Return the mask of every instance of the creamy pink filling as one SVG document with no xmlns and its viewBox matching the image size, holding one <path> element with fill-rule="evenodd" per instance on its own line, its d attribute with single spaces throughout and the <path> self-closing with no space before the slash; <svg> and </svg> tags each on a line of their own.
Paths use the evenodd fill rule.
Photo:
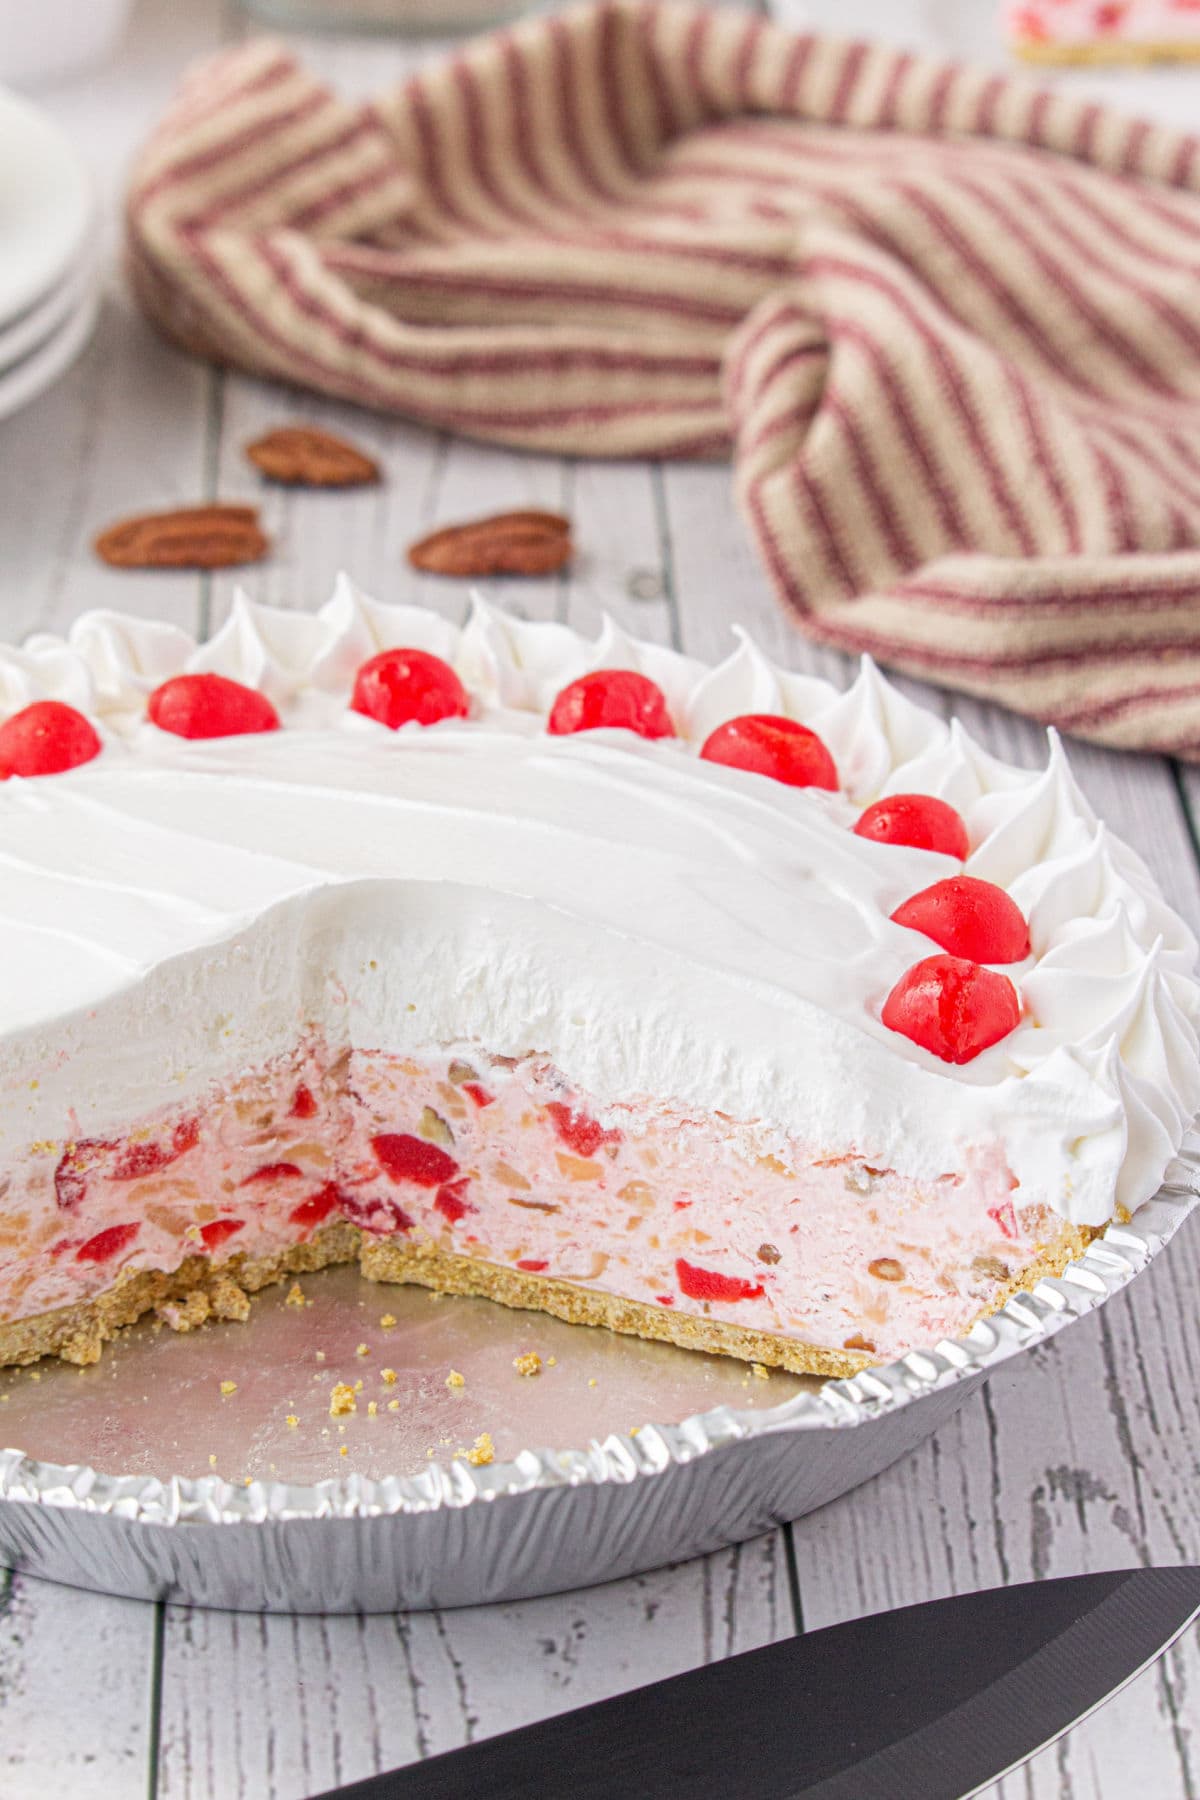
<svg viewBox="0 0 1200 1800">
<path fill-rule="evenodd" d="M 860 1349 L 884 1358 L 961 1331 L 1061 1230 L 1041 1205 L 1021 1206 L 1000 1146 L 975 1148 L 955 1169 L 928 1183 L 779 1138 L 750 1123 L 646 1100 L 599 1111 L 542 1058 L 500 1059 L 472 1049 L 402 1057 L 378 1052 L 331 1052 L 315 1041 L 288 1058 L 125 1134 L 38 1144 L 0 1186 L 0 1320 L 16 1320 L 102 1292 L 126 1269 L 175 1269 L 188 1254 L 265 1256 L 343 1218 L 378 1236 L 433 1240 L 448 1251 L 685 1313 L 725 1320 L 831 1348 Z"/>
</svg>

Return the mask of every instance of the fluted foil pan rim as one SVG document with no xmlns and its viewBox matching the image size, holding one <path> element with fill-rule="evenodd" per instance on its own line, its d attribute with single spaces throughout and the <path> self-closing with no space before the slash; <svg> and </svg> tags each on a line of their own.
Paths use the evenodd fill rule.
<svg viewBox="0 0 1200 1800">
<path fill-rule="evenodd" d="M 353 1473 L 310 1485 L 258 1481 L 236 1486 L 217 1475 L 167 1478 L 105 1474 L 86 1464 L 61 1465 L 32 1459 L 18 1449 L 0 1450 L 0 1501 L 108 1516 L 127 1524 L 173 1527 L 194 1523 L 244 1527 L 283 1522 L 416 1515 L 464 1509 L 505 1496 L 599 1484 L 633 1485 L 674 1465 L 690 1464 L 736 1442 L 762 1436 L 859 1428 L 937 1391 L 968 1381 L 1048 1339 L 1125 1287 L 1164 1248 L 1200 1200 L 1200 1127 L 1188 1133 L 1158 1192 L 1127 1225 L 1114 1222 L 1061 1274 L 1020 1292 L 968 1333 L 847 1378 L 827 1380 L 817 1392 L 803 1392 L 772 1408 L 741 1410 L 724 1405 L 673 1424 L 647 1424 L 630 1433 L 614 1433 L 581 1449 L 523 1451 L 510 1461 L 477 1467 L 460 1461 L 432 1464 L 415 1476 L 372 1478 Z"/>
</svg>

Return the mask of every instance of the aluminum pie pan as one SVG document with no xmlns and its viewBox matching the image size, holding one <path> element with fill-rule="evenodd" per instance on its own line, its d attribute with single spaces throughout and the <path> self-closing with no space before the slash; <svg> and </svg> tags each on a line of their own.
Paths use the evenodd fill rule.
<svg viewBox="0 0 1200 1800">
<path fill-rule="evenodd" d="M 1200 1138 L 1191 1136 L 1135 1224 L 1110 1226 L 1064 1273 L 1018 1295 L 967 1335 L 840 1381 L 777 1375 L 764 1384 L 735 1363 L 464 1299 L 431 1305 L 425 1290 L 379 1286 L 343 1270 L 304 1279 L 310 1307 L 288 1309 L 282 1290 L 258 1297 L 250 1322 L 178 1337 L 135 1326 L 93 1370 L 9 1371 L 0 1432 L 23 1434 L 29 1450 L 0 1450 L 0 1564 L 91 1590 L 245 1611 L 314 1612 L 390 1611 L 518 1599 L 614 1579 L 741 1541 L 828 1503 L 907 1453 L 954 1412 L 997 1365 L 1092 1311 L 1136 1276 L 1174 1235 L 1200 1196 Z M 357 1375 L 379 1410 L 368 1419 L 362 1406 L 345 1429 L 328 1417 L 328 1385 Z M 572 1441 L 589 1409 L 610 1424 L 581 1448 L 526 1450 L 527 1441 Z M 484 1466 L 453 1456 L 491 1422 L 501 1456 Z M 513 1352 L 537 1346 L 546 1361 L 535 1379 L 513 1373 Z M 391 1354 L 400 1366 L 393 1388 L 382 1382 L 379 1358 Z M 312 1480 L 289 1478 L 346 1462 L 351 1472 Z M 219 1471 L 158 1476 L 153 1468 L 209 1465 Z M 467 1378 L 461 1387 L 446 1387 L 451 1356 Z M 376 1321 L 389 1307 L 401 1323 L 384 1335 Z M 58 1460 L 42 1452 L 61 1443 L 81 1460 Z M 219 1397 L 220 1380 L 238 1376 L 236 1395 Z M 644 1410 L 658 1404 L 659 1421 L 636 1425 Z"/>
</svg>

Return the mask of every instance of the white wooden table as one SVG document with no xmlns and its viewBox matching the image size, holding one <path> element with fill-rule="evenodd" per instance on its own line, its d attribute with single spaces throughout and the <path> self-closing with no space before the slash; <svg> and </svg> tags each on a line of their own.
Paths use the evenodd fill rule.
<svg viewBox="0 0 1200 1800">
<path fill-rule="evenodd" d="M 0 1795 L 4 1800 L 165 1798 L 291 1800 L 739 1650 L 874 1610 L 985 1585 L 1143 1563 L 1200 1562 L 1200 1220 L 1129 1294 L 999 1374 L 933 1440 L 871 1484 L 814 1517 L 723 1554 L 599 1589 L 496 1608 L 368 1619 L 255 1618 L 99 1598 L 0 1573 Z M 182 574 L 122 575 L 100 568 L 88 550 L 94 528 L 126 510 L 259 493 L 238 447 L 262 425 L 295 416 L 330 420 L 367 443 L 387 469 L 386 485 L 350 496 L 270 494 L 265 503 L 278 554 L 244 579 L 252 595 L 300 608 L 321 602 L 341 565 L 381 599 L 419 598 L 459 616 L 465 593 L 408 572 L 403 547 L 435 522 L 517 504 L 561 505 L 573 514 L 584 557 L 570 579 L 496 587 L 501 603 L 593 630 L 607 607 L 626 628 L 710 659 L 724 653 L 732 620 L 746 622 L 773 656 L 846 679 L 841 658 L 811 650 L 776 608 L 734 513 L 722 467 L 593 464 L 505 454 L 219 374 L 166 349 L 134 314 L 116 279 L 93 347 L 61 386 L 0 429 L 0 637 L 65 625 L 82 607 L 109 605 L 207 628 L 224 616 L 234 583 Z M 1200 1790 L 1200 1639 L 1194 1635 L 1112 1704 L 991 1794 L 988 1800 L 1192 1800 Z M 145 0 L 118 64 L 47 97 L 115 197 L 124 159 L 163 103 L 181 63 L 243 27 L 214 0 Z M 1200 774 L 1076 747 L 1074 765 L 1098 809 L 1147 856 L 1176 905 L 1200 928 L 1200 888 L 1193 811 L 1200 803 Z M 401 71 L 407 53 L 390 44 L 319 39 L 305 47 L 317 65 L 361 92 Z M 1018 719 L 966 702 L 957 710 L 989 747 L 1025 763 L 1043 756 L 1039 733 Z"/>
</svg>

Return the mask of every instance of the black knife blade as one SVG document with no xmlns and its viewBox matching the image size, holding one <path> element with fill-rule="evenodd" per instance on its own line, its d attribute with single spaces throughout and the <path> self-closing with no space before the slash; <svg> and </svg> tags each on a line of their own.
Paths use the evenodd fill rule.
<svg viewBox="0 0 1200 1800">
<path fill-rule="evenodd" d="M 555 1800 L 668 1800 L 718 1795 L 745 1800 L 963 1800 L 1059 1736 L 1155 1660 L 1200 1612 L 1200 1567 L 1186 1567 L 1082 1576 L 994 1589 L 875 1615 L 764 1647 L 337 1790 L 338 1800 Z"/>
</svg>

